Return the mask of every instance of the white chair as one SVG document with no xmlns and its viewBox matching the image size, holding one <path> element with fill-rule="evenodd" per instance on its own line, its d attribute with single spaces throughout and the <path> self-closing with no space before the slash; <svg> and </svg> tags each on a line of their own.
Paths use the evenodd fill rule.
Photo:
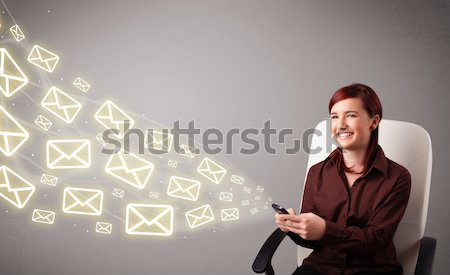
<svg viewBox="0 0 450 275">
<path fill-rule="evenodd" d="M 432 163 L 432 150 L 430 137 L 426 130 L 419 126 L 411 123 L 391 120 L 382 119 L 379 126 L 379 144 L 383 149 L 386 157 L 406 167 L 411 174 L 412 182 L 411 194 L 407 208 L 394 237 L 398 260 L 403 265 L 404 275 L 427 275 L 431 274 L 436 244 L 436 240 L 429 237 L 424 237 L 430 190 Z M 271 260 L 278 246 L 285 237 L 284 233 L 277 229 L 271 235 L 261 249 L 253 264 L 253 270 L 257 273 L 275 274 L 271 264 Z M 314 135 L 311 142 L 310 149 L 321 148 L 320 153 L 316 152 L 309 154 L 307 170 L 313 165 L 325 159 L 330 153 L 330 129 L 328 121 L 324 120 L 315 127 L 323 135 Z M 298 266 L 313 250 L 298 246 Z M 335 148 L 334 144 L 331 149 Z"/>
</svg>

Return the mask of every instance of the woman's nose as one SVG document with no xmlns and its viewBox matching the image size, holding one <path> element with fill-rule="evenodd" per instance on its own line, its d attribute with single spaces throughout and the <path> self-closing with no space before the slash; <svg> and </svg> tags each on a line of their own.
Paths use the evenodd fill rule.
<svg viewBox="0 0 450 275">
<path fill-rule="evenodd" d="M 338 121 L 337 128 L 339 129 L 343 129 L 347 128 L 346 121 L 345 122 L 345 117 L 341 117 L 343 118 L 339 118 Z"/>
</svg>

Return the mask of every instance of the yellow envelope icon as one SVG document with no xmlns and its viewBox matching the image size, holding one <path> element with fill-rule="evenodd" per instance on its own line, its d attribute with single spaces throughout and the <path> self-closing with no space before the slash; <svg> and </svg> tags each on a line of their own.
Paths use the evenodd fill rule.
<svg viewBox="0 0 450 275">
<path fill-rule="evenodd" d="M 0 107 L 0 150 L 4 155 L 8 156 L 12 156 L 29 138 L 29 134 L 18 121 L 1 106 Z"/>
<path fill-rule="evenodd" d="M 12 170 L 5 166 L 0 166 L 0 196 L 15 206 L 19 208 L 23 208 L 31 197 L 35 190 L 35 186 L 30 183 Z"/>
<path fill-rule="evenodd" d="M 168 189 L 167 194 L 170 196 L 187 200 L 196 201 L 198 198 L 201 185 L 200 181 L 174 176 L 170 177 Z"/>
<path fill-rule="evenodd" d="M 126 232 L 131 235 L 142 235 L 165 236 L 170 236 L 173 232 L 173 222 L 174 210 L 172 206 L 168 205 L 137 204 L 128 204 L 126 210 Z"/>
<path fill-rule="evenodd" d="M 100 108 L 95 115 L 95 119 L 103 126 L 107 129 L 112 129 L 120 131 L 116 136 L 120 138 L 124 137 L 125 131 L 125 124 L 126 121 L 131 129 L 135 124 L 134 120 L 115 104 L 111 100 L 107 100 Z"/>
<path fill-rule="evenodd" d="M 34 45 L 27 59 L 27 61 L 40 68 L 48 72 L 53 72 L 59 60 L 59 56 L 38 45 Z"/>
<path fill-rule="evenodd" d="M 93 215 L 97 216 L 101 215 L 102 211 L 103 197 L 103 190 L 94 189 L 78 188 L 67 187 L 64 189 L 63 204 L 63 212 L 65 213 L 85 215 Z"/>
<path fill-rule="evenodd" d="M 219 195 L 219 200 L 224 201 L 231 202 L 233 197 L 233 194 L 228 192 L 221 192 Z"/>
<path fill-rule="evenodd" d="M 204 224 L 208 223 L 214 220 L 214 216 L 211 208 L 209 204 L 208 204 L 201 206 L 185 213 L 186 218 L 190 227 L 193 228 L 197 227 Z"/>
<path fill-rule="evenodd" d="M 63 120 L 67 123 L 71 123 L 75 118 L 81 109 L 82 105 L 76 100 L 56 87 L 51 87 L 42 101 L 41 104 L 44 108 L 59 118 Z"/>
<path fill-rule="evenodd" d="M 226 221 L 237 220 L 239 219 L 239 212 L 238 208 L 231 208 L 227 209 L 222 209 L 221 212 L 221 217 L 222 221 Z"/>
<path fill-rule="evenodd" d="M 177 168 L 178 162 L 174 160 L 169 160 L 168 162 L 168 166 L 173 168 Z"/>
<path fill-rule="evenodd" d="M 46 174 L 42 174 L 40 182 L 44 184 L 50 185 L 52 186 L 56 186 L 58 181 L 58 178 L 54 176 Z"/>
<path fill-rule="evenodd" d="M 0 48 L 0 91 L 7 97 L 11 96 L 17 92 L 24 86 L 29 82 L 27 77 L 12 57 L 5 48 Z"/>
<path fill-rule="evenodd" d="M 51 169 L 78 169 L 89 168 L 91 165 L 91 144 L 89 140 L 83 139 L 78 140 L 48 140 L 46 146 L 47 167 Z"/>
<path fill-rule="evenodd" d="M 204 158 L 199 166 L 197 170 L 200 174 L 207 178 L 211 181 L 217 184 L 219 184 L 225 175 L 226 174 L 226 170 L 218 164 L 207 158 Z"/>
<path fill-rule="evenodd" d="M 169 152 L 171 149 L 173 141 L 173 135 L 168 132 L 167 133 L 165 132 L 155 131 L 152 129 L 148 129 L 146 130 L 145 139 L 145 144 L 149 149 L 153 149 L 159 151 L 165 152 Z"/>
<path fill-rule="evenodd" d="M 35 124 L 41 128 L 42 130 L 47 131 L 49 130 L 52 125 L 52 122 L 43 116 L 41 115 L 40 115 L 36 118 L 35 123 Z"/>
<path fill-rule="evenodd" d="M 101 222 L 97 222 L 96 225 L 96 231 L 97 233 L 106 234 L 111 234 L 112 230 L 112 224 L 110 223 Z"/>
<path fill-rule="evenodd" d="M 236 175 L 232 175 L 231 178 L 231 182 L 242 185 L 244 182 L 244 178 Z"/>
<path fill-rule="evenodd" d="M 33 212 L 32 217 L 32 221 L 37 223 L 52 224 L 54 223 L 55 217 L 55 212 L 51 211 L 44 210 L 38 209 L 34 209 Z"/>
<path fill-rule="evenodd" d="M 13 25 L 15 26 L 10 27 L 10 30 L 16 41 L 19 42 L 24 39 L 25 39 L 25 36 L 22 31 L 18 25 Z"/>
<path fill-rule="evenodd" d="M 73 85 L 85 93 L 90 89 L 90 84 L 88 83 L 84 80 L 79 77 L 78 77 L 74 80 Z"/>
<path fill-rule="evenodd" d="M 180 146 L 180 150 L 179 154 L 190 158 L 194 158 L 195 156 L 195 148 L 191 148 L 189 145 L 183 144 L 181 145 Z"/>
<path fill-rule="evenodd" d="M 152 173 L 154 169 L 154 164 L 134 154 L 130 153 L 125 154 L 123 151 L 119 151 L 117 154 L 113 154 L 109 159 L 105 167 L 105 172 L 120 180 L 129 184 L 139 189 L 144 189 L 149 180 Z"/>
<path fill-rule="evenodd" d="M 119 198 L 123 198 L 124 196 L 124 191 L 120 189 L 116 188 L 114 188 L 113 191 L 112 195 Z"/>
</svg>

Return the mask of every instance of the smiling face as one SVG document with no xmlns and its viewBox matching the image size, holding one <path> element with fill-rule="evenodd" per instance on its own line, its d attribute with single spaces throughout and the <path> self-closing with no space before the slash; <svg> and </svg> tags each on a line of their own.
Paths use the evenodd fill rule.
<svg viewBox="0 0 450 275">
<path fill-rule="evenodd" d="M 364 108 L 362 100 L 359 98 L 347 98 L 349 99 L 342 100 L 333 105 L 330 114 L 332 133 L 333 137 L 342 149 L 353 151 L 366 150 L 369 144 L 370 140 L 371 131 L 378 126 L 379 116 L 377 115 L 371 118 Z"/>
</svg>

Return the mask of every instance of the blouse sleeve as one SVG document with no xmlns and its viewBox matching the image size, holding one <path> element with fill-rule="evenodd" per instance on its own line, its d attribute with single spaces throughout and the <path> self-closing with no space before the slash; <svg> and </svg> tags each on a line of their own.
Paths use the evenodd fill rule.
<svg viewBox="0 0 450 275">
<path fill-rule="evenodd" d="M 303 213 L 311 212 L 315 212 L 315 208 L 313 198 L 313 191 L 312 186 L 314 181 L 313 180 L 316 174 L 313 170 L 314 170 L 312 166 L 308 172 L 306 180 L 303 194 L 301 210 L 300 212 Z M 292 232 L 286 233 L 296 244 L 307 248 L 316 249 L 320 247 L 319 242 L 317 241 L 306 240 L 301 237 L 297 234 Z"/>
</svg>

